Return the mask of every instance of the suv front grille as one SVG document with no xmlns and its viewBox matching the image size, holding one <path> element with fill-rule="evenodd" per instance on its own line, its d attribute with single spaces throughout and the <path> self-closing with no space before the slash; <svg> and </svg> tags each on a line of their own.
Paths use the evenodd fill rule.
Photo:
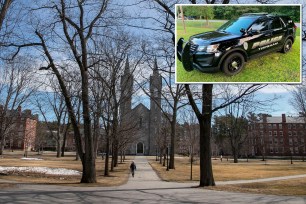
<svg viewBox="0 0 306 204">
<path fill-rule="evenodd" d="M 194 54 L 196 51 L 198 47 L 198 45 L 192 44 L 190 44 L 190 54 Z"/>
</svg>

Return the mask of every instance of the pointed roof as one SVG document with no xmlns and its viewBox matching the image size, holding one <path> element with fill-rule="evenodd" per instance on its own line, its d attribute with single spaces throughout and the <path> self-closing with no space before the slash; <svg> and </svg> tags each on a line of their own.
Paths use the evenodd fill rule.
<svg viewBox="0 0 306 204">
<path fill-rule="evenodd" d="M 130 73 L 129 64 L 129 60 L 127 55 L 125 66 L 124 73 L 124 75 L 129 75 Z"/>
<path fill-rule="evenodd" d="M 143 103 L 139 103 L 139 104 L 131 110 L 135 111 L 139 109 L 141 113 L 142 112 L 145 111 L 149 111 L 149 110 Z"/>
<path fill-rule="evenodd" d="M 157 59 L 155 55 L 154 61 L 153 74 L 154 75 L 158 75 L 158 72 Z"/>
</svg>

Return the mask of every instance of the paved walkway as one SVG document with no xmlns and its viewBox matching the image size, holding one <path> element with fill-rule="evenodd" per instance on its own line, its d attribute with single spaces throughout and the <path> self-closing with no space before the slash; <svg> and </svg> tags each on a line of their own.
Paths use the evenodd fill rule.
<svg viewBox="0 0 306 204">
<path fill-rule="evenodd" d="M 135 162 L 137 166 L 137 170 L 134 179 L 131 175 L 126 185 L 115 187 L 86 187 L 88 188 L 47 185 L 20 184 L 18 189 L 5 189 L 0 191 L 0 203 L 85 203 L 170 203 L 257 203 L 279 203 L 306 204 L 306 197 L 281 196 L 238 193 L 216 191 L 194 188 L 190 188 L 198 183 L 183 183 L 167 182 L 161 181 L 148 163 L 145 157 L 136 157 Z M 229 184 L 232 182 L 218 182 L 217 185 Z M 264 179 L 256 181 L 265 181 Z"/>
</svg>

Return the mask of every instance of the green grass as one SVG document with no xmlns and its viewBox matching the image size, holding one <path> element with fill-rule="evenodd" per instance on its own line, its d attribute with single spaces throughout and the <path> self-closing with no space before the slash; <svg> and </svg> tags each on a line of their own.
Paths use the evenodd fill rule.
<svg viewBox="0 0 306 204">
<path fill-rule="evenodd" d="M 238 74 L 234 76 L 226 76 L 223 72 L 211 73 L 203 73 L 199 71 L 195 70 L 188 72 L 184 69 L 181 62 L 177 59 L 177 65 L 176 70 L 177 78 L 177 82 L 181 83 L 196 82 L 202 82 L 206 83 L 213 82 L 286 82 L 284 83 L 300 82 L 300 46 L 299 27 L 297 31 L 297 36 L 294 44 L 293 45 L 292 49 L 289 53 L 285 54 L 278 52 L 273 52 L 264 56 L 248 61 L 245 66 L 243 70 Z M 186 21 L 186 34 L 184 31 L 182 21 L 178 19 L 176 34 L 178 39 L 182 36 L 186 41 L 192 35 L 213 30 L 215 30 L 223 24 L 222 22 L 211 22 L 208 27 L 205 21 Z"/>
</svg>

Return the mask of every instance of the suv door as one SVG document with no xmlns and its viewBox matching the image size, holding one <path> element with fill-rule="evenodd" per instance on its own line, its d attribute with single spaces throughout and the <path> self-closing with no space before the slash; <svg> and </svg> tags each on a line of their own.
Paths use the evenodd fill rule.
<svg viewBox="0 0 306 204">
<path fill-rule="evenodd" d="M 274 50 L 275 49 L 280 49 L 284 43 L 285 39 L 285 36 L 287 29 L 283 22 L 279 17 L 275 17 L 271 22 L 271 28 L 273 39 L 275 39 L 275 41 L 273 43 L 276 45 L 269 47 Z"/>
<path fill-rule="evenodd" d="M 270 22 L 268 18 L 263 18 L 265 19 L 260 18 L 252 24 L 248 30 L 249 35 L 251 35 L 248 42 L 249 46 L 248 52 L 250 56 L 258 54 L 262 52 L 263 51 L 262 47 L 265 46 L 262 44 L 272 37 L 272 32 L 269 28 L 269 26 Z"/>
</svg>

